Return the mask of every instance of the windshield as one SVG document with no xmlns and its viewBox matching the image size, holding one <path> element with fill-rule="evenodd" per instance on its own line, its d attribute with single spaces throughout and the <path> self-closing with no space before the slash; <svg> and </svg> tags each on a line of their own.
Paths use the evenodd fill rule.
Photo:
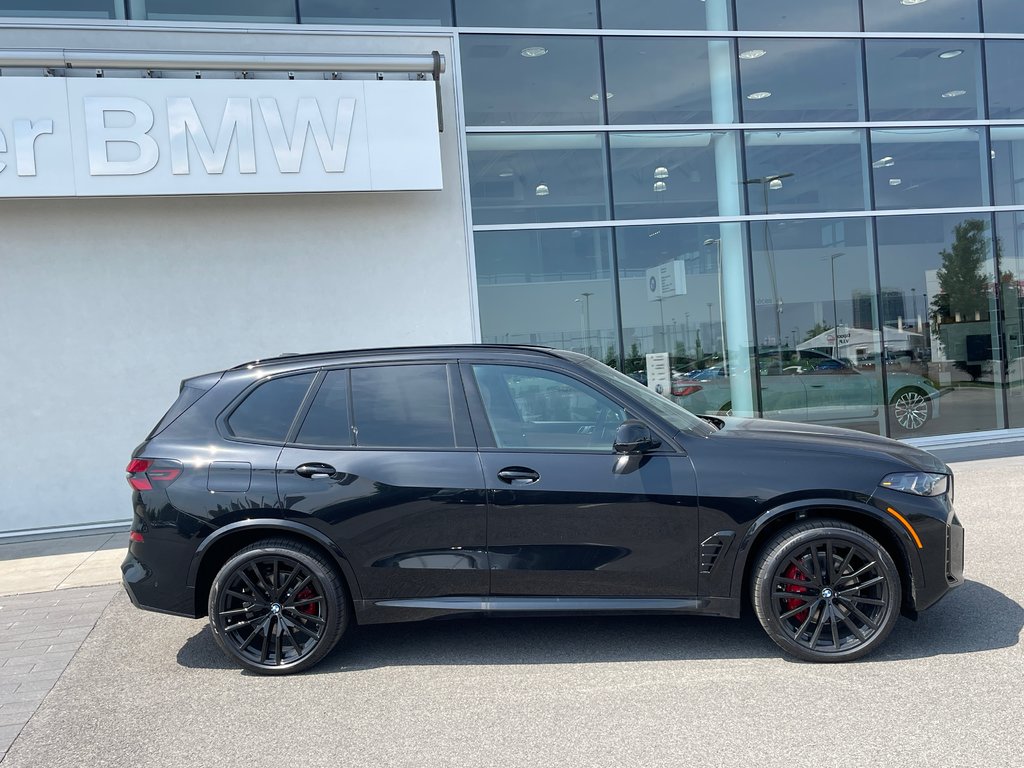
<svg viewBox="0 0 1024 768">
<path fill-rule="evenodd" d="M 597 375 L 604 381 L 618 390 L 624 390 L 635 399 L 641 402 L 674 427 L 697 436 L 708 436 L 716 431 L 714 427 L 668 399 L 656 394 L 632 378 L 594 359 L 578 353 L 564 352 L 563 354 Z"/>
</svg>

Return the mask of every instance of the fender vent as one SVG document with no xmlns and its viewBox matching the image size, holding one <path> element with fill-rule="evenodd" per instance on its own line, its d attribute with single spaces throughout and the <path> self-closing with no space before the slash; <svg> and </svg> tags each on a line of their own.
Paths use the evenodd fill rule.
<svg viewBox="0 0 1024 768">
<path fill-rule="evenodd" d="M 719 531 L 702 542 L 700 548 L 700 574 L 710 574 L 720 559 L 727 551 L 735 535 L 735 531 Z"/>
</svg>

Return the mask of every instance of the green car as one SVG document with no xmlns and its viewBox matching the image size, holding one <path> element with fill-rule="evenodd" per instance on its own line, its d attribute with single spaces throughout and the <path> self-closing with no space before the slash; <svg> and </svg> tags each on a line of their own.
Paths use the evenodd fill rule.
<svg viewBox="0 0 1024 768">
<path fill-rule="evenodd" d="M 877 419 L 883 399 L 879 372 L 861 372 L 847 362 L 810 349 L 799 353 L 761 354 L 758 359 L 763 417 L 790 421 L 840 425 Z M 889 399 L 894 426 L 905 432 L 918 431 L 939 414 L 939 392 L 927 378 L 911 373 L 886 371 Z M 718 375 L 673 381 L 673 399 L 692 412 L 700 414 L 729 414 L 733 410 L 729 375 Z"/>
</svg>

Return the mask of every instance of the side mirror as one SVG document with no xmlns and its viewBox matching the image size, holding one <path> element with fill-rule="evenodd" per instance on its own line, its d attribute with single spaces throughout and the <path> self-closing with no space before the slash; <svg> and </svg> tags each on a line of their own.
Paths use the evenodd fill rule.
<svg viewBox="0 0 1024 768">
<path fill-rule="evenodd" d="M 613 445 L 613 449 L 617 454 L 638 455 L 660 447 L 661 442 L 653 436 L 648 426 L 639 420 L 628 420 L 620 424 L 616 431 Z"/>
</svg>

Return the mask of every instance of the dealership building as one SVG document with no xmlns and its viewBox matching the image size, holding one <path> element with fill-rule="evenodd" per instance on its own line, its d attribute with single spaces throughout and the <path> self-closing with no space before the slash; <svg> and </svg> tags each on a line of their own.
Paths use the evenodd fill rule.
<svg viewBox="0 0 1024 768">
<path fill-rule="evenodd" d="M 519 0 L 0 0 L 0 344 L 4 475 L 0 506 L 0 537 L 45 529 L 89 529 L 131 518 L 123 467 L 188 376 L 290 352 L 439 343 L 541 344 L 586 353 L 639 378 L 667 353 L 674 399 L 693 409 L 843 426 L 917 441 L 977 441 L 1024 436 L 1024 254 L 1024 11 L 1016 0 Z"/>
</svg>

